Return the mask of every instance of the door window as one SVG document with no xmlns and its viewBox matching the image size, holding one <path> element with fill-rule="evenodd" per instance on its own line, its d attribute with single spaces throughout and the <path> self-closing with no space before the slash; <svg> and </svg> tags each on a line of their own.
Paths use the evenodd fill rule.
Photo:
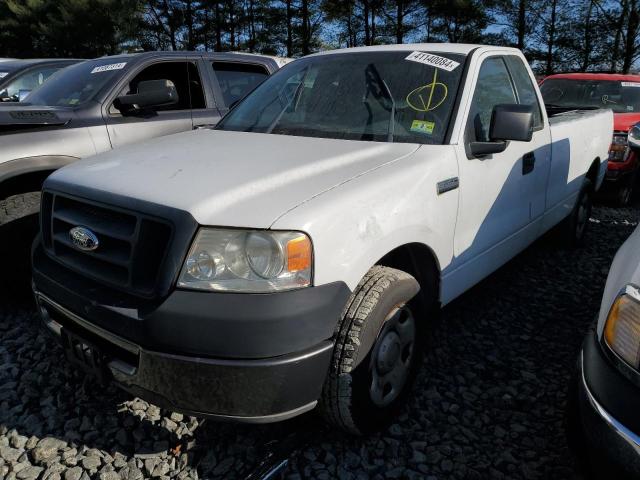
<svg viewBox="0 0 640 480">
<path fill-rule="evenodd" d="M 521 59 L 516 56 L 513 55 L 505 57 L 516 89 L 519 103 L 525 105 L 532 105 L 534 114 L 534 128 L 541 128 L 543 125 L 541 109 L 535 88 L 530 77 L 527 69 Z"/>
<path fill-rule="evenodd" d="M 138 93 L 138 86 L 141 81 L 169 79 L 174 85 L 178 94 L 178 102 L 174 104 L 153 108 L 157 111 L 165 111 L 190 110 L 190 94 L 191 87 L 189 79 L 189 62 L 162 62 L 153 64 L 145 68 L 140 72 L 120 91 L 118 96 L 122 95 Z M 119 112 L 116 108 L 112 106 L 110 111 L 117 114 Z"/>
<path fill-rule="evenodd" d="M 490 125 L 493 109 L 497 104 L 514 104 L 518 101 L 505 63 L 502 57 L 492 57 L 485 60 L 481 66 L 472 102 L 469 116 L 468 133 L 470 141 L 486 142 L 490 141 L 489 135 Z"/>
<path fill-rule="evenodd" d="M 216 76 L 222 92 L 224 102 L 227 107 L 231 107 L 235 103 L 240 100 L 267 78 L 269 74 L 265 67 L 259 65 L 228 62 L 212 62 L 212 66 Z"/>
</svg>

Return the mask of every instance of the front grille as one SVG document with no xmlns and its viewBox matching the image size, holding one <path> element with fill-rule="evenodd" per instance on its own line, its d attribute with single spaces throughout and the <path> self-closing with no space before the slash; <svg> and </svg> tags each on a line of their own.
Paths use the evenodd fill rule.
<svg viewBox="0 0 640 480">
<path fill-rule="evenodd" d="M 173 230 L 170 223 L 136 212 L 58 193 L 45 191 L 42 198 L 41 215 L 43 244 L 48 254 L 70 269 L 99 282 L 141 296 L 150 297 L 154 295 L 159 275 L 171 241 Z M 70 229 L 80 226 L 91 230 L 99 240 L 99 247 L 93 251 L 83 251 L 76 248 L 71 240 Z"/>
</svg>

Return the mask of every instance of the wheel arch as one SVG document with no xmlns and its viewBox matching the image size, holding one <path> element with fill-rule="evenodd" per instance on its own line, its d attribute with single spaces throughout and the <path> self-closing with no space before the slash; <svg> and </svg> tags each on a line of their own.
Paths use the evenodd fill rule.
<svg viewBox="0 0 640 480">
<path fill-rule="evenodd" d="M 4 199 L 10 196 L 18 194 L 41 190 L 42 184 L 47 177 L 56 170 L 77 160 L 79 158 L 68 156 L 37 156 L 35 157 L 27 157 L 9 161 L 0 165 L 0 199 Z"/>
<path fill-rule="evenodd" d="M 600 171 L 601 160 L 600 157 L 596 157 L 592 162 L 586 174 L 586 178 L 592 182 L 593 188 L 595 190 L 599 189 L 598 179 Z"/>
<path fill-rule="evenodd" d="M 411 275 L 416 279 L 420 286 L 419 299 L 418 305 L 422 313 L 426 313 L 431 310 L 438 307 L 440 303 L 440 266 L 437 257 L 432 249 L 423 243 L 415 242 L 399 245 L 379 259 L 375 264 L 401 270 Z"/>
</svg>

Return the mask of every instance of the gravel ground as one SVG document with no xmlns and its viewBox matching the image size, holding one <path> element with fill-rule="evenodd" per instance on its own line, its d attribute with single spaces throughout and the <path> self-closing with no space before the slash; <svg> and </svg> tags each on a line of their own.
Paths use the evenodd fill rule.
<svg viewBox="0 0 640 480">
<path fill-rule="evenodd" d="M 278 425 L 248 426 L 207 422 L 166 411 L 132 397 L 112 386 L 104 387 L 67 365 L 62 350 L 41 331 L 32 307 L 14 295 L 0 294 L 0 480 L 58 480 L 169 478 L 247 478 L 263 460 L 278 463 L 280 455 L 290 458 L 283 475 L 287 479 L 318 478 L 362 479 L 403 478 L 455 479 L 546 478 L 579 478 L 562 429 L 567 385 L 584 334 L 597 312 L 608 268 L 615 252 L 639 219 L 637 207 L 621 210 L 602 206 L 595 208 L 585 248 L 575 251 L 562 250 L 549 238 L 543 239 L 444 310 L 440 319 L 435 319 L 424 366 L 417 379 L 412 398 L 396 424 L 383 433 L 366 438 L 349 438 L 324 428 L 312 414 Z"/>
</svg>

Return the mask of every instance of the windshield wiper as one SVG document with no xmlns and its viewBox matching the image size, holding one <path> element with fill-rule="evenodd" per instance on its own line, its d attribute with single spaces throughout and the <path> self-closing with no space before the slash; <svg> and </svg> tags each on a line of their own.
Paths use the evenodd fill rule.
<svg viewBox="0 0 640 480">
<path fill-rule="evenodd" d="M 365 71 L 367 83 L 367 95 L 371 92 L 376 99 L 379 95 L 376 94 L 371 87 L 371 80 L 374 80 L 378 86 L 385 94 L 391 103 L 390 116 L 388 128 L 387 141 L 392 143 L 394 140 L 395 125 L 396 103 L 386 82 L 382 78 L 378 70 L 374 64 L 369 64 Z"/>
<path fill-rule="evenodd" d="M 269 126 L 265 133 L 269 134 L 273 131 L 275 127 L 279 122 L 285 113 L 288 107 L 293 103 L 294 107 L 297 108 L 297 105 L 306 80 L 310 70 L 308 66 L 307 66 L 303 77 L 301 81 L 298 85 L 290 101 L 284 105 L 282 111 L 278 114 L 274 120 Z"/>
</svg>

